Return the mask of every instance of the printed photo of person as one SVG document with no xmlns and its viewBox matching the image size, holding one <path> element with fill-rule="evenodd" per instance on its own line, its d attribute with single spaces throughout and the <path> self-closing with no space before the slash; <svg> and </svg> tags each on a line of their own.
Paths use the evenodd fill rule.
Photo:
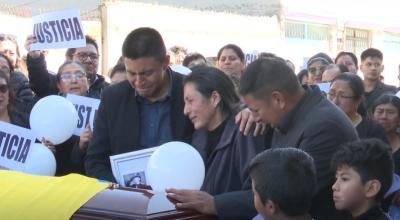
<svg viewBox="0 0 400 220">
<path fill-rule="evenodd" d="M 124 175 L 124 179 L 125 185 L 126 187 L 139 188 L 148 188 L 148 186 L 146 184 L 145 174 L 144 171 L 140 171 L 142 172 L 137 172 Z"/>
</svg>

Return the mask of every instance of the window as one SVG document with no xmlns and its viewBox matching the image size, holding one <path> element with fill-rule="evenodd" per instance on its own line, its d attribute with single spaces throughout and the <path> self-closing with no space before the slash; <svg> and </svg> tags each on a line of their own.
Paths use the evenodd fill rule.
<svg viewBox="0 0 400 220">
<path fill-rule="evenodd" d="M 324 25 L 308 24 L 292 22 L 286 22 L 285 25 L 285 37 L 288 38 L 296 38 L 310 40 L 316 40 L 323 41 L 328 40 L 329 36 L 329 31 L 328 26 Z"/>
<path fill-rule="evenodd" d="M 346 28 L 346 32 L 345 49 L 347 51 L 352 52 L 355 54 L 361 54 L 365 49 L 369 48 L 369 32 L 366 30 L 354 29 L 350 28 Z"/>
</svg>

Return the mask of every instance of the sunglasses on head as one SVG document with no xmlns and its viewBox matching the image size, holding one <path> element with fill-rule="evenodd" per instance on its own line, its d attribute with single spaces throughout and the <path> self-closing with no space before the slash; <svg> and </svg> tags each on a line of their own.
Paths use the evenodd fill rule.
<svg viewBox="0 0 400 220">
<path fill-rule="evenodd" d="M 0 85 L 0 92 L 2 93 L 6 93 L 8 90 L 8 86 L 6 85 Z"/>
</svg>

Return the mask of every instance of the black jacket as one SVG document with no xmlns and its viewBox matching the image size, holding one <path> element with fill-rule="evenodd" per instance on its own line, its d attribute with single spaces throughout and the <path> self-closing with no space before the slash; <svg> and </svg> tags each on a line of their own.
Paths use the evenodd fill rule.
<svg viewBox="0 0 400 220">
<path fill-rule="evenodd" d="M 390 220 L 390 217 L 382 211 L 382 209 L 378 206 L 374 206 L 376 207 L 373 207 L 366 212 L 359 216 L 355 218 L 353 218 L 351 219 L 358 220 Z"/>
<path fill-rule="evenodd" d="M 29 75 L 29 81 L 32 89 L 36 96 L 40 98 L 50 95 L 54 95 L 59 93 L 57 86 L 57 79 L 56 75 L 49 73 L 47 69 L 47 65 L 45 59 L 45 57 L 41 54 L 40 58 L 34 59 L 28 55 L 27 59 L 27 63 Z M 92 98 L 100 98 L 101 93 L 102 89 L 110 84 L 105 81 L 105 79 L 103 76 L 97 74 L 97 79 L 90 86 L 88 92 L 88 96 Z"/>
<path fill-rule="evenodd" d="M 253 135 L 244 136 L 239 130 L 239 126 L 235 124 L 235 120 L 234 115 L 226 119 L 226 123 L 218 143 L 213 149 L 208 157 L 206 156 L 207 148 L 212 146 L 207 146 L 207 136 L 208 132 L 204 129 L 196 130 L 193 135 L 192 144 L 201 154 L 205 163 L 206 169 L 202 190 L 214 195 L 221 194 L 227 192 L 240 190 L 251 189 L 251 184 L 248 169 L 248 165 L 254 156 L 264 150 L 264 136 L 253 137 Z"/>
<path fill-rule="evenodd" d="M 9 84 L 12 91 L 14 93 L 15 99 L 13 103 L 13 108 L 15 111 L 20 113 L 29 115 L 34 103 L 34 99 L 32 90 L 31 90 L 29 82 L 27 78 L 21 72 L 15 71 L 10 74 L 10 80 Z"/>
<path fill-rule="evenodd" d="M 370 111 L 373 104 L 375 100 L 381 96 L 383 94 L 395 94 L 397 91 L 396 87 L 388 85 L 382 83 L 378 83 L 375 87 L 371 92 L 366 92 L 364 93 L 365 97 L 365 104 L 367 111 Z"/>
<path fill-rule="evenodd" d="M 306 93 L 295 107 L 288 113 L 284 117 L 275 128 L 271 145 L 272 148 L 293 147 L 299 148 L 310 154 L 313 157 L 317 173 L 317 191 L 314 197 L 311 213 L 314 219 L 323 220 L 332 220 L 343 219 L 348 216 L 342 215 L 336 211 L 333 202 L 331 187 L 333 183 L 334 175 L 330 168 L 330 161 L 332 156 L 341 144 L 358 139 L 356 131 L 345 114 L 324 97 L 318 87 L 314 86 L 309 87 L 305 86 Z M 231 192 L 220 196 L 216 202 L 217 210 L 227 210 L 217 214 L 223 219 L 248 219 L 254 217 L 255 209 L 252 203 L 253 196 L 251 190 L 244 192 Z"/>
<path fill-rule="evenodd" d="M 94 126 L 92 138 L 89 144 L 85 160 L 85 168 L 88 176 L 111 181 L 115 181 L 111 171 L 110 165 L 109 156 L 143 149 L 139 145 L 140 126 L 139 109 L 135 95 L 135 91 L 131 86 L 127 80 L 122 82 L 108 87 L 102 92 L 101 100 Z M 193 130 L 193 126 L 183 112 L 184 105 L 183 92 L 183 75 L 175 72 L 171 72 L 172 76 L 172 85 L 173 85 L 171 97 L 171 126 L 173 139 L 177 141 L 181 141 L 190 142 Z"/>
<path fill-rule="evenodd" d="M 10 74 L 10 86 L 16 98 L 21 101 L 26 102 L 32 102 L 33 98 L 33 93 L 30 86 L 28 79 L 21 72 L 15 71 Z"/>
<path fill-rule="evenodd" d="M 389 144 L 384 128 L 381 125 L 374 121 L 365 117 L 363 117 L 362 120 L 356 127 L 357 132 L 360 139 L 373 138 L 377 138 L 388 144 Z"/>
</svg>

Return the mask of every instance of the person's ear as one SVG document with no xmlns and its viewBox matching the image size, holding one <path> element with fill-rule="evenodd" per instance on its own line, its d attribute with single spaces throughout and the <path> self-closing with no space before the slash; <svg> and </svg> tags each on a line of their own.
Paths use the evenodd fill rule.
<svg viewBox="0 0 400 220">
<path fill-rule="evenodd" d="M 220 95 L 217 91 L 213 91 L 210 97 L 211 105 L 212 103 L 213 107 L 217 107 L 221 100 L 221 96 Z"/>
<path fill-rule="evenodd" d="M 382 63 L 381 68 L 381 74 L 384 70 L 384 65 Z"/>
<path fill-rule="evenodd" d="M 164 59 L 163 65 L 163 69 L 166 70 L 170 64 L 170 55 L 167 54 Z"/>
<path fill-rule="evenodd" d="M 271 94 L 270 98 L 272 102 L 271 101 L 272 105 L 276 106 L 280 109 L 284 109 L 286 105 L 286 100 L 283 94 L 277 91 L 273 91 Z"/>
<path fill-rule="evenodd" d="M 278 206 L 272 201 L 268 199 L 265 204 L 265 208 L 266 212 L 270 215 L 274 215 L 277 214 L 278 210 Z"/>
<path fill-rule="evenodd" d="M 364 187 L 365 191 L 365 195 L 367 198 L 371 198 L 375 197 L 378 194 L 381 189 L 381 185 L 380 181 L 379 181 L 375 179 L 367 181 L 367 182 Z"/>
</svg>

